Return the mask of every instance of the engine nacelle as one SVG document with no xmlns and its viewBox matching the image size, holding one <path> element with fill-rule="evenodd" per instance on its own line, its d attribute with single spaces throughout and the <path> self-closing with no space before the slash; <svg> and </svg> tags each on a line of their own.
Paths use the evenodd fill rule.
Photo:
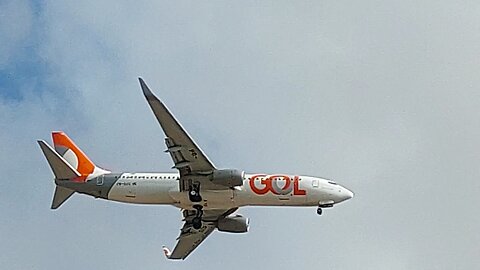
<svg viewBox="0 0 480 270">
<path fill-rule="evenodd" d="M 233 216 L 228 216 L 224 218 L 219 219 L 218 221 L 217 228 L 219 231 L 233 233 L 244 233 L 248 232 L 249 224 L 249 219 L 244 217 L 241 215 L 231 215 Z"/>
<path fill-rule="evenodd" d="M 234 169 L 223 169 L 221 170 L 216 170 L 213 172 L 211 180 L 214 184 L 221 185 L 229 187 L 242 186 L 244 178 L 245 172 Z"/>
</svg>

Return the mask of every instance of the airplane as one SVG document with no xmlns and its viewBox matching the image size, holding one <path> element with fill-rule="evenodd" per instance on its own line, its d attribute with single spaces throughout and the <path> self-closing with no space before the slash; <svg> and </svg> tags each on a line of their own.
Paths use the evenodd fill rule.
<svg viewBox="0 0 480 270">
<path fill-rule="evenodd" d="M 75 193 L 84 194 L 103 199 L 126 203 L 172 205 L 182 210 L 184 224 L 180 231 L 177 243 L 172 252 L 163 245 L 163 251 L 167 259 L 183 260 L 205 240 L 214 230 L 231 233 L 247 233 L 249 228 L 249 219 L 235 212 L 242 206 L 276 206 L 317 207 L 317 214 L 321 216 L 323 208 L 330 208 L 337 204 L 353 198 L 353 192 L 331 180 L 319 177 L 285 174 L 246 173 L 236 169 L 220 169 L 215 166 L 176 119 L 170 111 L 151 91 L 143 79 L 139 78 L 141 89 L 152 111 L 166 136 L 165 140 L 166 151 L 173 161 L 176 172 L 153 173 L 145 172 L 112 172 L 97 166 L 86 155 L 63 131 L 52 131 L 53 148 L 43 140 L 37 141 L 54 174 L 55 189 L 51 209 L 57 209 Z"/>
</svg>

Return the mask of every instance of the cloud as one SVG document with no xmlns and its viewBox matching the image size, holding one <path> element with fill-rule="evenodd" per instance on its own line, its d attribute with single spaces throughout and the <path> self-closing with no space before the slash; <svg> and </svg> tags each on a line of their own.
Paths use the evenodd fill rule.
<svg viewBox="0 0 480 270">
<path fill-rule="evenodd" d="M 0 63 L 11 67 L 20 56 L 15 51 L 31 41 L 37 42 L 31 53 L 43 61 L 46 72 L 41 74 L 41 84 L 26 82 L 19 87 L 25 97 L 19 102 L 0 101 L 2 153 L 0 157 L 0 170 L 5 178 L 0 185 L 0 210 L 5 219 L 0 219 L 0 261 L 10 269 L 66 267 L 76 269 L 105 267 L 123 269 L 141 266 L 145 269 L 198 267 L 223 268 L 227 259 L 233 269 L 272 267 L 283 269 L 295 267 L 312 268 L 400 269 L 411 268 L 436 269 L 440 267 L 472 268 L 479 263 L 475 253 L 479 216 L 471 214 L 468 205 L 478 205 L 478 149 L 480 134 L 477 91 L 479 83 L 477 56 L 479 6 L 476 2 L 394 3 L 370 1 L 360 3 L 342 2 L 321 3 L 253 2 L 211 4 L 148 2 L 129 3 L 117 2 L 71 2 L 41 4 L 37 12 L 29 3 L 3 4 L 0 33 L 17 45 L 0 44 Z M 51 130 L 64 129 L 100 165 L 116 170 L 169 170 L 172 161 L 163 152 L 163 135 L 141 94 L 137 80 L 138 75 L 144 77 L 149 85 L 168 105 L 213 161 L 221 167 L 237 167 L 248 171 L 285 172 L 318 175 L 333 178 L 355 191 L 356 197 L 347 203 L 335 207 L 319 218 L 313 209 L 246 208 L 240 211 L 252 219 L 252 230 L 246 235 L 213 234 L 185 263 L 173 264 L 162 259 L 161 244 L 173 245 L 180 225 L 180 213 L 172 207 L 135 206 L 95 200 L 77 194 L 56 212 L 48 210 L 54 185 L 48 168 L 34 140 L 47 139 Z M 37 34 L 33 40 L 28 34 L 34 26 Z"/>
<path fill-rule="evenodd" d="M 32 18 L 33 16 L 31 7 L 28 1 L 3 1 L 0 5 L 0 36 L 2 41 L 0 45 L 0 70 L 4 69 L 7 64 L 11 64 L 10 60 L 14 57 L 19 50 L 21 50 L 30 33 L 32 25 Z"/>
</svg>

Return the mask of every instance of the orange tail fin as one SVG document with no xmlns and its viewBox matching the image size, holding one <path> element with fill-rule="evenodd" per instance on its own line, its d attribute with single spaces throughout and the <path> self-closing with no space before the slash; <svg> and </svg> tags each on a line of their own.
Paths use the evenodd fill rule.
<svg viewBox="0 0 480 270">
<path fill-rule="evenodd" d="M 52 136 L 55 150 L 57 152 L 73 167 L 82 175 L 81 180 L 85 181 L 88 176 L 92 174 L 96 171 L 97 167 L 95 165 L 80 148 L 76 146 L 74 142 L 63 132 L 59 131 L 60 132 L 52 132 Z"/>
</svg>

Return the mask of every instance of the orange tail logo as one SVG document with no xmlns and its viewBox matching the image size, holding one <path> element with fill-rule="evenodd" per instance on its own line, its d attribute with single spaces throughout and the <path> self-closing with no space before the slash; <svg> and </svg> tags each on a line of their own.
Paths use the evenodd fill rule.
<svg viewBox="0 0 480 270">
<path fill-rule="evenodd" d="M 75 144 L 65 133 L 60 131 L 61 132 L 52 132 L 52 136 L 55 149 L 60 155 L 82 175 L 78 180 L 85 181 L 88 176 L 94 172 L 95 166 L 94 164 Z"/>
</svg>

